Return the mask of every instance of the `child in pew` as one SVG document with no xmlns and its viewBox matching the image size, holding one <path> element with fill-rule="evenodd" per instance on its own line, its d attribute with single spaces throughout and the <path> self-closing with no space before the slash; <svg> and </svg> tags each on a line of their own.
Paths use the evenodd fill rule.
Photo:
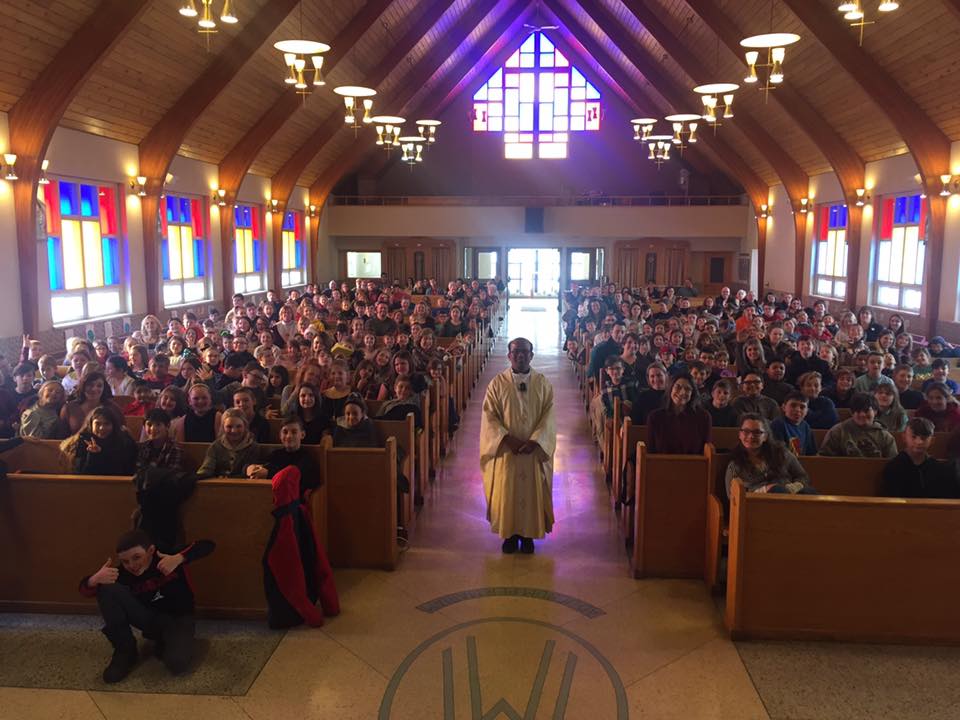
<svg viewBox="0 0 960 720">
<path fill-rule="evenodd" d="M 136 467 L 138 472 L 148 468 L 162 468 L 178 472 L 181 468 L 181 450 L 178 444 L 173 438 L 170 431 L 171 419 L 170 415 L 162 409 L 155 408 L 146 413 L 143 431 L 146 439 L 138 444 Z"/>
<path fill-rule="evenodd" d="M 934 435 L 934 424 L 925 418 L 913 418 L 908 423 L 904 432 L 904 449 L 885 466 L 883 473 L 883 494 L 888 497 L 919 498 L 957 498 L 957 485 L 954 481 L 950 466 L 931 457 L 929 451 Z"/>
<path fill-rule="evenodd" d="M 157 551 L 149 536 L 143 530 L 132 530 L 121 536 L 115 546 L 120 568 L 115 567 L 110 557 L 98 571 L 80 580 L 79 591 L 87 597 L 95 597 L 104 622 L 103 632 L 113 648 L 113 655 L 102 676 L 105 683 L 121 682 L 132 671 L 138 659 L 137 643 L 131 628 L 139 628 L 145 638 L 155 641 L 156 653 L 171 673 L 180 674 L 187 670 L 192 659 L 195 629 L 193 592 L 185 565 L 209 555 L 216 547 L 212 541 L 202 540 L 192 543 L 175 554 L 166 555 Z"/>
<path fill-rule="evenodd" d="M 309 492 L 317 488 L 321 483 L 320 472 L 311 454 L 302 444 L 306 436 L 302 421 L 296 416 L 289 416 L 282 421 L 280 429 L 280 442 L 282 447 L 274 450 L 268 455 L 264 463 L 251 466 L 248 470 L 248 476 L 252 478 L 265 478 L 272 477 L 285 468 L 292 465 L 300 471 L 300 492 L 301 498 L 307 499 Z"/>
<path fill-rule="evenodd" d="M 126 431 L 122 415 L 113 406 L 105 405 L 96 408 L 89 413 L 81 428 L 78 432 L 61 443 L 61 451 L 65 454 L 74 473 L 88 475 L 133 475 L 136 469 L 137 449 L 136 444 Z"/>
<path fill-rule="evenodd" d="M 171 430 L 174 437 L 178 442 L 213 442 L 220 426 L 220 413 L 214 409 L 212 392 L 208 386 L 199 382 L 190 386 L 187 392 L 187 401 L 188 407 L 184 415 L 174 420 L 171 424 Z"/>
<path fill-rule="evenodd" d="M 633 381 L 624 380 L 624 365 L 622 359 L 619 355 L 609 355 L 604 362 L 604 370 L 609 381 L 604 387 L 600 394 L 604 416 L 612 419 L 614 412 L 614 399 L 620 399 L 623 407 L 623 416 L 629 414 L 634 400 L 639 391 L 637 383 Z M 602 423 L 597 424 L 602 428 Z"/>
<path fill-rule="evenodd" d="M 896 387 L 891 383 L 878 384 L 874 388 L 872 393 L 877 401 L 879 409 L 875 421 L 892 433 L 899 433 L 904 431 L 908 423 L 909 418 L 906 412 L 900 404 Z"/>
<path fill-rule="evenodd" d="M 25 437 L 32 437 L 38 439 L 51 439 L 60 440 L 65 438 L 67 434 L 67 429 L 60 416 L 61 411 L 65 401 L 66 395 L 61 383 L 56 380 L 45 382 L 39 389 L 35 402 L 24 410 L 20 417 L 20 436 Z"/>
<path fill-rule="evenodd" d="M 448 432 L 452 434 L 458 429 L 460 417 L 456 407 L 456 403 L 450 392 L 444 371 L 445 367 L 444 362 L 437 358 L 433 358 L 428 365 L 428 370 L 431 381 L 430 383 L 439 385 L 441 390 L 441 395 L 446 394 L 448 406 Z"/>
<path fill-rule="evenodd" d="M 786 397 L 781 407 L 783 415 L 770 424 L 772 438 L 784 444 L 795 456 L 818 454 L 813 432 L 805 419 L 808 408 L 808 398 L 800 392 L 793 392 Z"/>
<path fill-rule="evenodd" d="M 941 383 L 947 386 L 952 395 L 956 396 L 960 391 L 960 386 L 953 380 L 948 377 L 949 371 L 949 361 L 942 358 L 937 358 L 931 363 L 932 372 L 932 376 L 928 379 L 924 381 L 921 387 L 921 392 L 925 392 L 932 385 L 937 382 Z M 16 377 L 16 369 L 14 373 Z"/>
<path fill-rule="evenodd" d="M 133 387 L 133 392 L 134 400 L 127 405 L 123 412 L 124 416 L 145 417 L 147 413 L 155 407 L 156 403 L 156 398 L 153 390 L 147 382 L 143 380 L 135 380 Z"/>
<path fill-rule="evenodd" d="M 33 383 L 37 368 L 32 362 L 27 361 L 18 364 L 13 368 L 14 389 L 13 393 L 18 407 L 18 415 L 35 400 L 37 393 Z"/>
<path fill-rule="evenodd" d="M 703 404 L 705 409 L 711 416 L 713 427 L 736 427 L 740 415 L 730 404 L 732 389 L 731 382 L 726 379 L 719 379 L 714 382 L 710 395 L 710 401 Z"/>
<path fill-rule="evenodd" d="M 743 483 L 747 492 L 803 494 L 817 494 L 810 484 L 807 474 L 795 455 L 771 437 L 768 423 L 764 417 L 755 413 L 747 413 L 740 417 L 739 445 L 733 451 L 726 471 L 725 482 L 728 498 L 730 494 L 733 480 L 738 479 Z"/>
<path fill-rule="evenodd" d="M 268 443 L 270 439 L 270 427 L 266 419 L 258 412 L 256 404 L 256 396 L 252 388 L 240 387 L 233 392 L 232 401 L 232 407 L 240 410 L 244 415 L 248 423 L 248 427 L 255 440 L 259 443 Z"/>
<path fill-rule="evenodd" d="M 235 408 L 230 408 L 222 413 L 221 432 L 208 448 L 203 462 L 196 472 L 198 478 L 223 477 L 232 477 L 236 478 L 249 477 L 249 468 L 260 464 L 265 453 L 249 431 L 248 423 L 243 412 Z"/>
<path fill-rule="evenodd" d="M 960 406 L 948 387 L 942 383 L 935 382 L 927 386 L 924 395 L 924 401 L 916 411 L 915 417 L 922 417 L 928 419 L 934 424 L 936 432 L 952 432 L 960 427 Z"/>
<path fill-rule="evenodd" d="M 35 383 L 39 386 L 45 382 L 52 381 L 62 382 L 57 372 L 58 362 L 52 355 L 42 355 L 38 362 L 38 377 Z"/>
<path fill-rule="evenodd" d="M 871 395 L 859 393 L 852 398 L 850 406 L 851 415 L 849 419 L 839 423 L 829 430 L 819 451 L 819 455 L 845 457 L 884 457 L 891 458 L 897 455 L 896 439 L 881 425 L 876 423 L 875 419 L 879 408 L 876 399 Z"/>
<path fill-rule="evenodd" d="M 384 401 L 377 416 L 379 419 L 396 421 L 405 419 L 407 413 L 413 413 L 415 426 L 418 430 L 423 428 L 423 419 L 419 395 L 414 394 L 412 378 L 406 375 L 399 375 L 394 379 L 393 392 L 394 398 Z"/>
</svg>

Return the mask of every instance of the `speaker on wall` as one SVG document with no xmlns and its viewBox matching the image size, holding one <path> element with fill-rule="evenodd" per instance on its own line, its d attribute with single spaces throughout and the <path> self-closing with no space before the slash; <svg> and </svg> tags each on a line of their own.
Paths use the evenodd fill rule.
<svg viewBox="0 0 960 720">
<path fill-rule="evenodd" d="M 542 234 L 544 231 L 544 207 L 527 207 L 525 210 L 525 233 L 537 233 Z"/>
</svg>

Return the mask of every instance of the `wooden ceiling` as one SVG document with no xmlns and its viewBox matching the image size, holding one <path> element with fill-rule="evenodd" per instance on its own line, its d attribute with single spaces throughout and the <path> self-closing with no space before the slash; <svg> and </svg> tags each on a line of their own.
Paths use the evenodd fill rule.
<svg viewBox="0 0 960 720">
<path fill-rule="evenodd" d="M 354 168 L 359 157 L 353 132 L 341 128 L 327 136 L 318 132 L 343 106 L 331 90 L 338 84 L 364 84 L 373 73 L 381 97 L 393 99 L 389 107 L 379 104 L 379 112 L 434 108 L 455 88 L 464 88 L 463 59 L 485 54 L 491 31 L 526 10 L 552 19 L 551 6 L 572 21 L 559 30 L 569 44 L 601 43 L 618 65 L 606 71 L 646 91 L 661 112 L 698 110 L 699 98 L 690 91 L 695 80 L 741 80 L 746 70 L 741 53 L 730 46 L 730 38 L 775 30 L 797 32 L 803 40 L 788 49 L 785 70 L 789 92 L 766 97 L 748 86 L 737 93 L 736 114 L 753 122 L 729 121 L 717 135 L 766 185 L 828 171 L 841 151 L 863 163 L 917 149 L 904 135 L 903 112 L 927 119 L 947 140 L 960 140 L 960 15 L 957 0 L 908 0 L 902 9 L 865 28 L 861 56 L 907 95 L 905 107 L 891 110 L 840 61 L 835 42 L 822 42 L 786 0 L 549 0 L 541 7 L 533 0 L 392 0 L 367 24 L 352 47 L 336 49 L 337 39 L 375 0 L 303 0 L 241 64 L 183 136 L 178 153 L 219 165 L 290 91 L 281 81 L 284 69 L 273 42 L 297 34 L 330 42 L 339 53 L 324 90 L 311 95 L 274 128 L 247 168 L 251 172 L 272 177 L 282 170 L 296 173 L 299 185 L 328 183 L 330 168 Z M 152 0 L 78 86 L 59 124 L 138 145 L 208 69 L 271 0 L 235 0 L 239 24 L 221 27 L 208 46 L 191 21 L 178 15 L 179 0 Z M 0 110 L 9 112 L 84 23 L 117 0 L 21 0 L 7 3 L 0 20 Z M 837 0 L 801 0 L 814 6 L 842 35 L 833 38 L 856 45 L 856 31 L 846 27 L 836 8 Z M 450 34 L 469 20 L 475 24 L 466 41 L 452 43 Z M 617 48 L 605 29 L 626 33 L 634 47 Z M 773 139 L 789 163 L 760 138 L 755 127 Z M 711 156 L 732 178 L 747 186 L 735 169 Z M 428 79 L 414 88 L 405 87 L 415 71 Z M 382 67 L 404 43 L 398 62 Z M 680 96 L 690 100 L 683 108 L 669 101 Z M 719 33 L 704 17 L 724 23 Z M 876 0 L 864 0 L 868 12 L 875 12 Z M 822 130 L 836 143 L 829 146 Z"/>
</svg>

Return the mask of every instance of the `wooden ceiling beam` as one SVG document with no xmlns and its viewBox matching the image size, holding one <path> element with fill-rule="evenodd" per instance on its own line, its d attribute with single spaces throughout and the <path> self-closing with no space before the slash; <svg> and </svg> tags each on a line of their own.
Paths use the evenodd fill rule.
<svg viewBox="0 0 960 720">
<path fill-rule="evenodd" d="M 300 107 L 300 96 L 287 89 L 271 103 L 268 109 L 227 153 L 219 164 L 218 173 L 219 188 L 225 192 L 225 200 L 232 204 L 243 180 L 252 164 L 262 149 L 280 130 L 285 123 Z M 331 44 L 331 50 L 325 54 L 324 72 L 329 75 L 360 39 L 376 22 L 391 4 L 393 0 L 369 0 L 351 19 Z M 234 266 L 234 231 L 232 213 L 224 212 L 220 214 L 221 255 L 223 266 L 221 294 L 225 301 L 233 295 L 233 274 L 229 269 Z"/>
<path fill-rule="evenodd" d="M 832 13 L 824 12 L 823 7 L 808 0 L 782 0 L 785 4 L 874 102 L 878 109 L 887 116 L 906 144 L 916 163 L 924 182 L 931 209 L 931 223 L 928 229 L 928 264 L 925 275 L 925 307 L 929 334 L 935 334 L 939 314 L 945 223 L 939 220 L 946 215 L 939 206 L 943 200 L 938 195 L 940 188 L 939 175 L 950 173 L 951 140 L 881 65 L 859 46 L 846 24 Z"/>
<path fill-rule="evenodd" d="M 148 7 L 149 0 L 103 0 L 42 71 L 9 111 L 8 116 L 10 151 L 18 156 L 16 168 L 19 179 L 13 185 L 23 329 L 27 334 L 39 332 L 39 308 L 38 283 L 44 281 L 39 272 L 36 227 L 37 218 L 36 195 L 42 162 L 51 139 L 64 113 L 85 81 Z"/>
<path fill-rule="evenodd" d="M 271 179 L 271 194 L 274 199 L 279 199 L 281 206 L 285 206 L 298 180 L 307 166 L 334 135 L 344 128 L 343 112 L 341 107 L 330 114 L 311 136 L 299 147 Z M 416 20 L 408 31 L 366 76 L 360 84 L 374 88 L 385 80 L 453 4 L 456 0 L 433 0 L 425 12 Z"/>
<path fill-rule="evenodd" d="M 285 90 L 250 129 L 227 153 L 219 164 L 219 186 L 227 191 L 227 196 L 232 200 L 249 168 L 265 145 L 297 110 L 300 104 L 300 96 Z M 328 75 L 339 63 L 391 4 L 392 0 L 369 0 L 348 23 L 331 44 L 333 48 L 325 55 L 324 73 Z"/>
<path fill-rule="evenodd" d="M 605 8 L 593 0 L 579 0 L 581 7 L 610 39 L 618 51 L 637 67 L 661 96 L 679 112 L 686 108 L 690 102 L 685 92 L 676 86 L 649 58 L 637 51 L 637 43 Z M 769 187 L 723 139 L 706 131 L 700 137 L 700 141 L 711 147 L 719 159 L 729 170 L 731 175 L 741 183 L 755 210 L 759 213 L 760 206 L 768 203 Z M 600 45 L 593 42 L 588 32 L 555 0 L 546 0 L 546 4 L 581 43 L 592 53 L 591 45 Z"/>
<path fill-rule="evenodd" d="M 740 112 L 731 125 L 739 130 L 743 135 L 769 162 L 783 183 L 795 208 L 799 208 L 799 199 L 808 196 L 809 176 L 800 166 L 755 119 Z M 645 3 L 641 0 L 621 0 L 627 9 L 638 19 L 654 39 L 673 59 L 687 76 L 697 85 L 704 84 L 711 80 L 704 74 L 704 65 Z M 645 65 L 654 65 L 654 58 L 648 55 Z M 700 101 L 699 96 L 688 99 L 689 104 Z M 640 43 L 635 41 L 634 45 L 640 49 Z M 696 108 L 695 112 L 699 112 L 701 108 Z"/>
<path fill-rule="evenodd" d="M 522 23 L 532 15 L 531 0 L 517 0 L 504 14 L 458 62 L 440 83 L 418 107 L 413 115 L 435 117 L 441 114 L 447 100 L 460 81 L 492 51 L 500 39 L 519 31 Z M 356 143 L 343 153 L 336 161 L 326 168 L 311 186 L 310 191 L 311 203 L 322 209 L 330 192 L 349 170 L 376 146 Z M 506 54 L 501 48 L 501 56 Z M 404 107 L 410 102 L 409 97 Z"/>
<path fill-rule="evenodd" d="M 198 76 L 146 135 L 139 145 L 139 173 L 147 179 L 146 196 L 141 198 L 141 218 L 143 230 L 143 255 L 145 267 L 145 285 L 148 313 L 157 314 L 163 309 L 163 285 L 159 273 L 161 240 L 157 224 L 157 216 L 166 175 L 170 165 L 190 129 L 208 107 L 258 51 L 294 8 L 299 0 L 270 0 L 257 13 Z"/>
<path fill-rule="evenodd" d="M 944 0 L 944 4 L 946 5 L 947 9 L 951 11 L 958 21 L 960 21 L 960 0 Z"/>
</svg>

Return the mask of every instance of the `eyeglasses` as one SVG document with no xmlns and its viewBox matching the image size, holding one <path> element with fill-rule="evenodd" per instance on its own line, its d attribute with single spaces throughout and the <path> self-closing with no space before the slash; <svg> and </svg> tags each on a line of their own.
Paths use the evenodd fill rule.
<svg viewBox="0 0 960 720">
<path fill-rule="evenodd" d="M 761 437 L 766 434 L 764 430 L 755 430 L 741 429 L 740 434 L 750 437 Z"/>
</svg>

